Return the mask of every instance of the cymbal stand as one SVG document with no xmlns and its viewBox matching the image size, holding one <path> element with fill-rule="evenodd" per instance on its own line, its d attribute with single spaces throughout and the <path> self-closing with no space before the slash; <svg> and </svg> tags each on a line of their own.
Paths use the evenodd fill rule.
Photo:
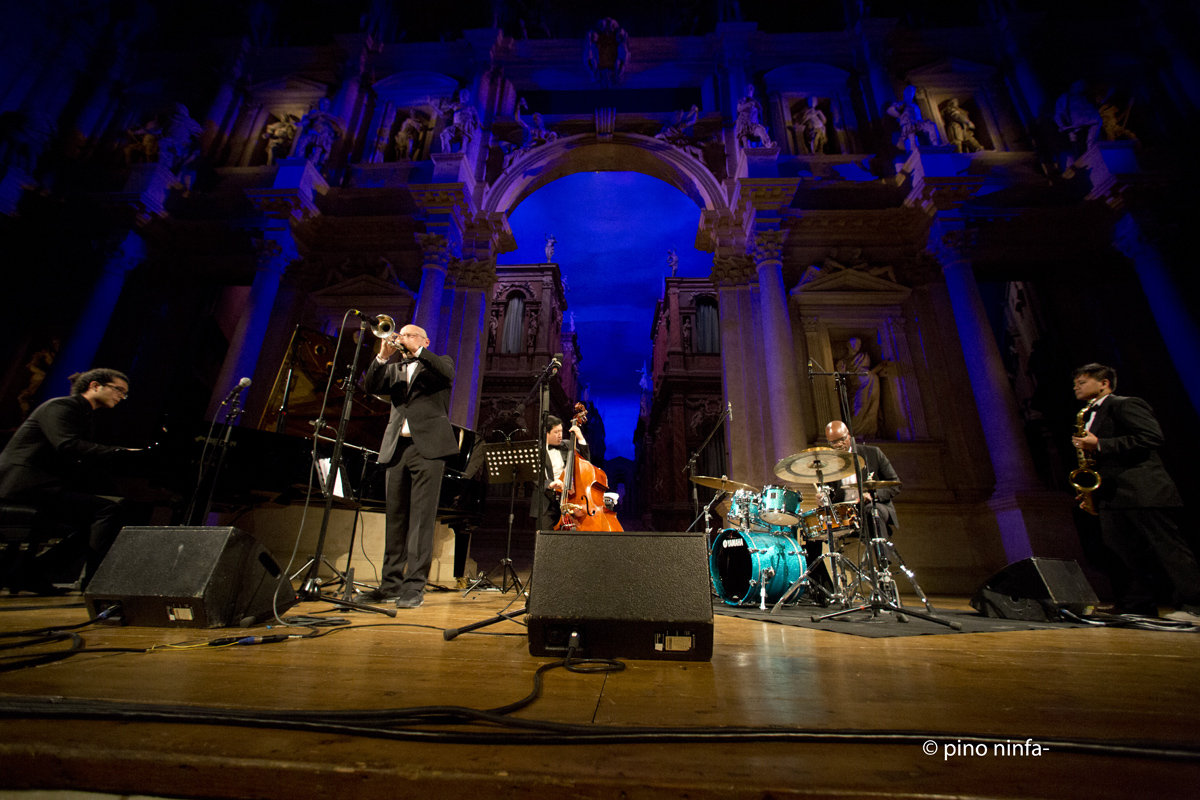
<svg viewBox="0 0 1200 800">
<path fill-rule="evenodd" d="M 873 619 L 885 612 L 895 613 L 897 622 L 907 622 L 907 615 L 961 630 L 961 623 L 938 618 L 915 581 L 915 576 L 906 566 L 902 568 L 915 590 L 925 603 L 927 613 L 908 611 L 901 607 L 899 594 L 890 573 L 890 563 L 887 558 L 888 551 L 895 557 L 898 563 L 903 564 L 895 547 L 887 538 L 886 526 L 878 519 L 877 512 L 872 502 L 872 516 L 869 520 L 866 513 L 866 495 L 862 488 L 865 480 L 865 460 L 858 456 L 858 447 L 853 435 L 852 421 L 853 415 L 849 398 L 848 379 L 858 373 L 839 371 L 815 372 L 811 357 L 808 368 L 810 380 L 817 375 L 834 377 L 842 416 L 850 437 L 850 451 L 853 455 L 857 496 L 858 516 L 871 538 L 868 543 L 865 559 L 866 570 L 855 570 L 871 587 L 871 594 L 864 602 L 854 607 L 810 618 L 815 622 L 839 617 L 860 611 L 870 611 Z"/>
</svg>

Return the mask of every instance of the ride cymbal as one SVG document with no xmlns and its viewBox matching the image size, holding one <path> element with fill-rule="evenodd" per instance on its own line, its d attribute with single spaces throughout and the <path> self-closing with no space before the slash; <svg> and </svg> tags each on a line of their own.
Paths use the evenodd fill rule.
<svg viewBox="0 0 1200 800">
<path fill-rule="evenodd" d="M 786 481 L 814 483 L 828 483 L 848 477 L 855 473 L 854 458 L 852 453 L 827 447 L 815 447 L 781 459 L 775 466 L 775 475 Z M 863 460 L 858 457 L 859 465 Z"/>
</svg>

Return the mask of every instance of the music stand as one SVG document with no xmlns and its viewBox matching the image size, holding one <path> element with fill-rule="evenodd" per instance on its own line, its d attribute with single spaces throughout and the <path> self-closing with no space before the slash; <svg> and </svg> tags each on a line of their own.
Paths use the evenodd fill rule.
<svg viewBox="0 0 1200 800">
<path fill-rule="evenodd" d="M 508 578 L 511 573 L 514 588 L 523 593 L 523 587 L 512 565 L 511 554 L 511 541 L 513 528 L 516 487 L 518 481 L 537 481 L 541 461 L 538 442 L 533 441 L 491 443 L 485 444 L 489 483 L 511 482 L 510 507 L 505 555 L 498 565 L 479 577 L 464 593 L 464 598 L 486 581 L 495 586 L 488 576 L 498 568 L 502 573 L 501 594 L 506 593 L 509 587 Z"/>
</svg>

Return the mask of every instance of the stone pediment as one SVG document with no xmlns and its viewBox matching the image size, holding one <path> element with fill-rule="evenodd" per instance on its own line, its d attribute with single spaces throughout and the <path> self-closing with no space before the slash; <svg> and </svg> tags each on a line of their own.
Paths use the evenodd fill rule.
<svg viewBox="0 0 1200 800">
<path fill-rule="evenodd" d="M 912 85 L 928 88 L 943 88 L 948 89 L 976 87 L 989 81 L 995 76 L 997 70 L 994 66 L 952 57 L 943 59 L 909 71 L 905 77 Z"/>
<path fill-rule="evenodd" d="M 810 266 L 790 295 L 804 302 L 815 301 L 824 304 L 854 304 L 891 305 L 903 302 L 912 293 L 910 289 L 899 284 L 894 280 L 859 269 Z"/>
<path fill-rule="evenodd" d="M 292 114 L 298 119 L 317 104 L 319 100 L 328 96 L 329 86 L 324 83 L 294 76 L 290 76 L 252 85 L 248 91 L 254 102 L 261 103 L 267 110 L 278 118 L 282 118 L 284 113 Z"/>
<path fill-rule="evenodd" d="M 453 97 L 459 91 L 459 82 L 454 78 L 440 73 L 423 71 L 407 71 L 393 74 L 373 84 L 373 88 L 379 98 L 401 108 L 410 108 L 429 104 L 431 100 Z"/>
<path fill-rule="evenodd" d="M 324 306 L 345 302 L 348 306 L 368 308 L 391 305 L 391 298 L 413 298 L 415 294 L 402 285 L 368 274 L 360 274 L 346 279 L 312 293 L 313 300 Z"/>
</svg>

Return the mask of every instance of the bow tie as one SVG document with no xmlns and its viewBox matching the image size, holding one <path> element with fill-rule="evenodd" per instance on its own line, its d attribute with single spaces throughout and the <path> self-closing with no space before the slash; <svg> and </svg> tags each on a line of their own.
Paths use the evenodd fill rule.
<svg viewBox="0 0 1200 800">
<path fill-rule="evenodd" d="M 417 357 L 408 357 L 403 359 L 398 363 L 402 366 L 407 366 L 418 361 Z"/>
</svg>

